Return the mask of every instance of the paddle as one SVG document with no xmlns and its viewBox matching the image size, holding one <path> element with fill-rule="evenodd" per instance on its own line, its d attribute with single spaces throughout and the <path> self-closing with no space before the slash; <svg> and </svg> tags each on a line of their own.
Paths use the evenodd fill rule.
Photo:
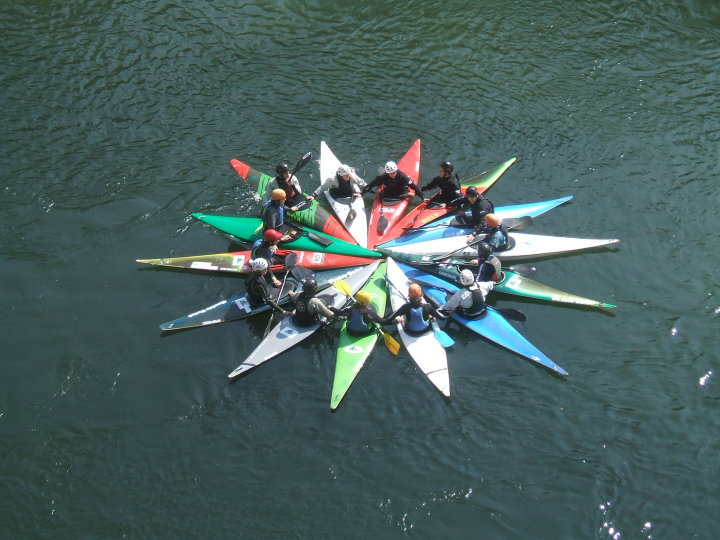
<svg viewBox="0 0 720 540">
<path fill-rule="evenodd" d="M 433 319 L 431 322 L 434 334 L 438 342 L 445 348 L 450 347 L 454 345 L 454 341 L 447 333 L 440 329 L 436 321 Z M 385 277 L 386 284 L 387 283 L 396 290 L 407 303 L 408 301 L 407 297 L 399 290 Z M 431 302 L 432 299 L 428 298 L 428 301 L 437 309 L 439 306 Z"/>
<path fill-rule="evenodd" d="M 389 334 L 385 332 L 376 324 L 376 330 L 382 337 L 385 345 L 393 355 L 397 355 L 400 349 L 400 344 Z M 332 284 L 336 289 L 349 298 L 352 298 L 352 291 L 348 283 L 343 279 Z"/>
<path fill-rule="evenodd" d="M 534 224 L 534 218 L 528 215 L 516 218 L 504 218 L 503 223 L 507 226 L 508 230 L 522 230 Z M 402 228 L 409 231 L 416 230 L 427 231 L 450 227 L 471 229 L 472 226 L 458 222 L 454 219 L 447 223 L 437 224 L 432 226 L 416 227 L 409 226 Z"/>
<path fill-rule="evenodd" d="M 301 227 L 288 221 L 285 221 L 284 224 L 301 235 L 306 236 L 312 240 L 326 247 L 332 244 L 333 240 Z"/>
<path fill-rule="evenodd" d="M 295 265 L 297 258 L 297 253 L 292 252 L 285 256 L 284 265 L 286 273 L 282 282 L 280 289 L 280 295 L 283 290 L 288 276 Z M 272 323 L 274 318 L 275 310 L 271 310 L 271 315 L 270 317 L 264 333 L 263 338 L 267 336 L 272 326 Z"/>
<path fill-rule="evenodd" d="M 377 196 L 379 197 L 380 211 L 380 216 L 377 223 L 377 231 L 379 235 L 383 234 L 389 223 L 387 219 L 384 214 L 383 210 L 384 206 L 382 199 L 382 195 L 380 194 Z"/>
<path fill-rule="evenodd" d="M 523 276 L 528 277 L 533 276 L 537 274 L 537 268 L 530 264 L 517 264 L 509 267 L 507 269 Z"/>
</svg>

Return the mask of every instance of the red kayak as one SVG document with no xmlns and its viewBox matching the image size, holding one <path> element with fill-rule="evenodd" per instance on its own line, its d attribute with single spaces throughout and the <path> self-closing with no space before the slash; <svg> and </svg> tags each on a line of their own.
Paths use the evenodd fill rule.
<svg viewBox="0 0 720 540">
<path fill-rule="evenodd" d="M 383 241 L 388 241 L 396 238 L 412 229 L 421 227 L 446 215 L 458 209 L 454 207 L 439 207 L 427 208 L 428 201 L 423 201 L 398 221 L 392 229 L 387 232 L 383 237 Z M 511 158 L 505 162 L 486 172 L 472 177 L 460 183 L 463 195 L 468 187 L 475 186 L 479 193 L 483 193 L 492 186 L 507 169 L 515 162 L 516 158 Z"/>
<path fill-rule="evenodd" d="M 368 229 L 368 248 L 372 249 L 377 245 L 393 239 L 402 234 L 402 230 L 396 235 L 389 234 L 402 217 L 411 199 L 416 195 L 412 191 L 405 197 L 396 201 L 382 201 L 382 186 L 377 191 L 370 217 Z M 406 174 L 417 184 L 419 177 L 420 155 L 420 140 L 418 138 L 398 163 L 398 169 Z"/>
<path fill-rule="evenodd" d="M 234 252 L 182 257 L 137 260 L 137 262 L 158 266 L 182 268 L 203 271 L 214 271 L 240 273 L 245 274 L 251 272 L 247 263 L 251 257 L 251 251 Z M 296 265 L 314 270 L 319 270 L 349 267 L 372 263 L 377 259 L 328 253 L 278 249 L 276 254 L 283 258 L 292 252 L 297 256 Z M 271 266 L 273 272 L 283 272 L 285 269 L 283 264 L 276 264 Z"/>
<path fill-rule="evenodd" d="M 304 202 L 301 208 L 294 212 L 287 211 L 286 215 L 308 227 L 353 244 L 358 244 L 341 223 L 315 200 Z M 265 195 L 267 185 L 273 181 L 274 177 L 267 175 L 236 159 L 232 159 L 230 163 L 235 170 L 255 191 L 259 200 Z"/>
</svg>

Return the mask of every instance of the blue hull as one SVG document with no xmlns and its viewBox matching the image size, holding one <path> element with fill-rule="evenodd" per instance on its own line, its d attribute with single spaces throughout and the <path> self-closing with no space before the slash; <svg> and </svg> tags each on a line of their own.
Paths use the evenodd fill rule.
<svg viewBox="0 0 720 540">
<path fill-rule="evenodd" d="M 381 245 L 385 248 L 390 248 L 416 242 L 470 234 L 473 230 L 469 228 L 447 226 L 456 215 L 452 214 L 442 218 L 423 227 L 405 234 Z M 496 207 L 495 213 L 503 218 L 517 218 L 527 216 L 536 217 L 572 199 L 572 195 L 561 198 L 533 203 Z"/>
</svg>

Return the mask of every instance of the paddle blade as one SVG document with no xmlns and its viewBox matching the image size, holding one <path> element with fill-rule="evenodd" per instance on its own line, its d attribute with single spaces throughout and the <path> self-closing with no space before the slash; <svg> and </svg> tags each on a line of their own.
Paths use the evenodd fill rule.
<svg viewBox="0 0 720 540">
<path fill-rule="evenodd" d="M 534 224 L 534 220 L 533 217 L 528 215 L 517 218 L 508 218 L 503 221 L 509 230 L 521 230 L 526 228 Z"/>
<path fill-rule="evenodd" d="M 527 319 L 526 315 L 521 311 L 517 309 L 513 308 L 496 308 L 496 311 L 509 320 L 513 320 L 521 322 L 525 322 Z"/>
<path fill-rule="evenodd" d="M 385 217 L 384 215 L 381 215 L 377 223 L 377 231 L 379 234 L 383 234 L 388 225 L 388 221 Z"/>
<path fill-rule="evenodd" d="M 383 338 L 384 343 L 387 348 L 393 355 L 398 355 L 400 348 L 400 344 L 389 334 L 378 329 Z"/>
<path fill-rule="evenodd" d="M 289 272 L 290 271 L 296 266 L 297 260 L 297 255 L 295 252 L 291 252 L 286 255 L 284 262 L 285 271 Z"/>
<path fill-rule="evenodd" d="M 347 281 L 343 280 L 339 280 L 331 285 L 334 287 L 344 295 L 348 297 L 352 297 L 352 290 L 350 286 Z"/>
<path fill-rule="evenodd" d="M 453 346 L 455 342 L 447 333 L 440 329 L 437 323 L 433 323 L 433 328 L 435 336 L 439 343 L 445 348 Z"/>
<path fill-rule="evenodd" d="M 351 207 L 345 221 L 346 224 L 350 224 L 357 216 L 357 215 L 356 211 L 352 208 Z"/>
<path fill-rule="evenodd" d="M 308 152 L 304 155 L 303 155 L 297 163 L 292 173 L 293 175 L 305 166 L 312 158 L 312 152 Z"/>
</svg>

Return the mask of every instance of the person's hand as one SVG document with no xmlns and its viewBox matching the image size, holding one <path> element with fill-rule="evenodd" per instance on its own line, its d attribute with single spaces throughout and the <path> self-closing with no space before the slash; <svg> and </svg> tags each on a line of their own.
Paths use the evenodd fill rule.
<svg viewBox="0 0 720 540">
<path fill-rule="evenodd" d="M 292 312 L 285 310 L 282 313 L 283 316 L 288 317 L 292 315 Z"/>
<path fill-rule="evenodd" d="M 354 193 L 353 196 L 353 198 L 357 198 L 361 197 L 361 194 L 359 193 Z"/>
<path fill-rule="evenodd" d="M 290 235 L 283 235 L 280 240 L 280 242 L 286 242 L 292 239 Z"/>
<path fill-rule="evenodd" d="M 405 322 L 405 317 L 403 316 L 398 316 L 395 320 L 395 322 L 400 322 L 398 323 L 404 324 Z"/>
<path fill-rule="evenodd" d="M 470 244 L 474 239 L 476 237 L 472 234 L 466 236 L 466 244 Z"/>
<path fill-rule="evenodd" d="M 282 284 L 281 281 L 276 278 L 274 278 L 273 281 L 273 285 L 277 288 L 281 287 Z"/>
<path fill-rule="evenodd" d="M 289 210 L 293 212 L 297 211 L 298 209 L 298 207 L 296 206 L 292 207 Z"/>
<path fill-rule="evenodd" d="M 306 197 L 308 201 L 309 199 L 310 201 L 314 199 L 314 196 L 310 195 Z"/>
</svg>

